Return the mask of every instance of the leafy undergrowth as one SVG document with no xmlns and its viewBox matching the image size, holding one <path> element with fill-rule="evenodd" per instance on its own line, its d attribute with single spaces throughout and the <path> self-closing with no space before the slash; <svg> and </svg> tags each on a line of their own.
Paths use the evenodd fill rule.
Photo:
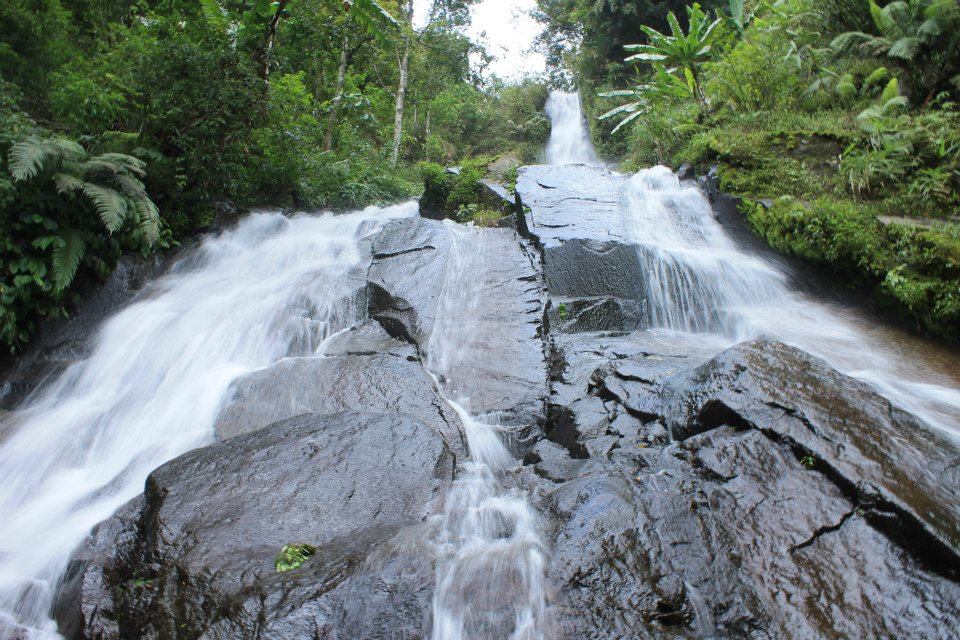
<svg viewBox="0 0 960 640">
<path fill-rule="evenodd" d="M 495 227 L 507 212 L 505 203 L 481 183 L 486 177 L 505 184 L 512 189 L 516 181 L 516 165 L 510 164 L 500 174 L 490 168 L 500 161 L 490 156 L 477 156 L 463 161 L 454 173 L 438 163 L 424 162 L 417 165 L 425 187 L 419 205 L 422 211 L 455 219 L 460 222 L 474 222 L 477 226 Z"/>
<path fill-rule="evenodd" d="M 945 146 L 943 127 L 958 122 L 956 112 L 921 115 L 895 123 L 910 139 L 910 156 L 875 149 L 853 113 L 842 112 L 760 114 L 758 113 L 736 118 L 695 134 L 676 154 L 676 161 L 718 165 L 719 186 L 724 192 L 744 197 L 742 208 L 752 229 L 775 250 L 807 260 L 843 277 L 850 286 L 869 289 L 881 304 L 916 323 L 921 330 L 952 342 L 960 342 L 960 227 L 949 219 L 956 210 L 955 193 L 947 175 L 947 186 L 928 186 L 945 163 L 937 151 Z"/>
</svg>

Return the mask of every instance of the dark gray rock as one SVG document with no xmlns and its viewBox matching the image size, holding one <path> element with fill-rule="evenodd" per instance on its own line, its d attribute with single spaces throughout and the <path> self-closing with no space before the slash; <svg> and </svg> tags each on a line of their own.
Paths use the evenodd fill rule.
<svg viewBox="0 0 960 640">
<path fill-rule="evenodd" d="M 667 383 L 665 392 L 672 400 L 670 412 L 675 437 L 682 439 L 724 423 L 762 430 L 772 438 L 787 443 L 802 456 L 811 456 L 829 473 L 856 493 L 860 501 L 883 512 L 875 517 L 888 520 L 893 528 L 919 527 L 910 536 L 927 535 L 932 538 L 921 543 L 932 553 L 943 552 L 960 575 L 960 453 L 954 443 L 881 397 L 867 385 L 836 372 L 823 361 L 782 343 L 761 339 L 738 345 L 698 368 Z"/>
<path fill-rule="evenodd" d="M 232 386 L 231 393 L 215 423 L 216 436 L 222 440 L 258 430 L 285 419 L 304 414 L 331 414 L 349 410 L 408 416 L 421 421 L 442 437 L 452 451 L 459 457 L 465 457 L 466 451 L 460 419 L 439 394 L 432 379 L 415 356 L 368 352 L 321 357 L 289 358 L 240 378 Z"/>
<path fill-rule="evenodd" d="M 433 580 L 432 557 L 422 543 L 425 518 L 434 511 L 444 483 L 452 479 L 454 459 L 441 438 L 425 424 L 407 417 L 346 412 L 330 416 L 305 415 L 185 455 L 159 468 L 149 477 L 141 506 L 128 509 L 100 527 L 77 557 L 57 612 L 62 624 L 78 629 L 74 638 L 145 638 L 420 638 L 428 628 Z M 310 543 L 318 549 L 301 568 L 280 574 L 273 564 L 283 544 Z"/>
<path fill-rule="evenodd" d="M 570 333 L 591 332 L 630 332 L 644 327 L 646 315 L 644 305 L 634 300 L 612 297 L 597 297 L 593 298 L 554 298 L 553 302 L 556 306 L 552 308 L 551 319 L 551 326 L 554 331 Z"/>
<path fill-rule="evenodd" d="M 467 409 L 475 414 L 497 414 L 497 419 L 510 429 L 510 437 L 519 452 L 540 436 L 547 390 L 547 375 L 543 344 L 545 299 L 539 258 L 532 246 L 510 229 L 469 229 L 453 223 L 418 219 L 399 221 L 388 226 L 373 242 L 374 260 L 370 270 L 370 312 L 391 334 L 414 342 L 430 368 L 440 375 L 448 396 L 468 403 Z"/>
<path fill-rule="evenodd" d="M 741 344 L 711 359 L 710 339 L 643 332 L 624 336 L 572 333 L 554 338 L 567 366 L 554 384 L 550 438 L 558 445 L 537 445 L 528 461 L 541 479 L 542 509 L 550 515 L 554 534 L 549 575 L 560 596 L 556 611 L 559 638 L 651 638 L 734 637 L 738 638 L 911 637 L 949 638 L 960 621 L 960 551 L 948 541 L 957 539 L 957 449 L 867 388 L 797 350 L 768 340 Z M 572 453 L 579 453 L 575 472 L 568 471 Z"/>
<path fill-rule="evenodd" d="M 402 338 L 424 348 L 433 328 L 446 271 L 451 243 L 450 234 L 442 222 L 418 218 L 391 221 L 373 238 L 372 249 L 374 258 L 368 274 L 369 288 L 369 309 L 371 316 L 379 321 L 391 335 Z"/>
</svg>

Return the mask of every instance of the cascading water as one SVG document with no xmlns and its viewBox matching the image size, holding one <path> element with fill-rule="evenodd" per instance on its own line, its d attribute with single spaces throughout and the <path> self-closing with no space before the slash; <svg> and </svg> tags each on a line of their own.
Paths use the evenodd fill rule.
<svg viewBox="0 0 960 640">
<path fill-rule="evenodd" d="M 569 164 L 598 164 L 598 158 L 584 120 L 579 93 L 566 93 L 552 90 L 546 104 L 546 111 L 551 120 L 552 128 L 546 151 L 547 163 L 556 165 Z"/>
<path fill-rule="evenodd" d="M 73 365 L 24 408 L 8 415 L 0 426 L 0 511 L 0 638 L 58 639 L 50 611 L 58 583 L 72 552 L 95 525 L 143 490 L 144 479 L 159 465 L 213 439 L 213 424 L 232 380 L 287 356 L 315 353 L 328 335 L 357 321 L 366 311 L 351 285 L 350 273 L 364 264 L 362 238 L 374 232 L 383 219 L 416 215 L 415 203 L 339 216 L 287 218 L 279 214 L 254 214 L 231 231 L 205 241 L 195 255 L 180 262 L 169 275 L 155 283 L 144 297 L 116 314 L 101 328 L 86 359 Z"/>
<path fill-rule="evenodd" d="M 485 302 L 478 293 L 474 281 L 485 270 L 484 230 L 449 223 L 453 244 L 442 289 L 436 322 L 428 344 L 428 369 L 437 377 L 451 406 L 457 411 L 463 423 L 471 459 L 460 466 L 459 476 L 446 497 L 444 512 L 438 519 L 438 556 L 433 607 L 433 640 L 452 640 L 490 638 L 510 638 L 514 640 L 542 640 L 545 636 L 547 601 L 545 578 L 545 551 L 540 532 L 540 524 L 523 491 L 510 487 L 510 471 L 519 465 L 502 443 L 496 414 L 479 414 L 470 397 L 482 390 L 449 381 L 455 371 L 457 380 L 479 380 L 476 357 L 482 355 L 487 332 L 497 330 L 477 320 Z"/>
<path fill-rule="evenodd" d="M 625 214 L 647 276 L 647 296 L 650 327 L 683 331 L 715 333 L 738 341 L 762 335 L 772 336 L 826 359 L 837 368 L 874 385 L 883 395 L 932 424 L 960 435 L 960 393 L 951 377 L 934 373 L 934 363 L 923 360 L 924 342 L 872 322 L 849 309 L 827 305 L 788 288 L 786 275 L 779 266 L 741 251 L 714 218 L 709 202 L 699 188 L 691 184 L 684 185 L 667 167 L 655 167 L 639 172 L 630 179 L 625 195 Z"/>
</svg>

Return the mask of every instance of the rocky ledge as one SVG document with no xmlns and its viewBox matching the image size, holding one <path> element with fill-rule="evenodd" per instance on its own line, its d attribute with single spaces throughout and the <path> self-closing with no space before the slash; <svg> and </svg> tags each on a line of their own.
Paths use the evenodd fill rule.
<svg viewBox="0 0 960 640">
<path fill-rule="evenodd" d="M 470 264 L 479 339 L 465 346 L 464 361 L 476 364 L 444 381 L 447 388 L 476 388 L 473 410 L 500 415 L 518 461 L 516 479 L 542 515 L 549 556 L 546 571 L 552 597 L 547 635 L 558 638 L 954 638 L 960 621 L 960 458 L 956 445 L 829 365 L 789 346 L 763 339 L 730 346 L 709 337 L 644 330 L 643 273 L 619 219 L 620 176 L 592 167 L 529 167 L 520 172 L 518 230 L 481 230 L 484 260 Z M 363 287 L 371 320 L 329 341 L 321 354 L 289 358 L 237 381 L 216 427 L 219 441 L 166 464 L 149 477 L 145 492 L 96 529 L 74 559 L 62 588 L 56 616 L 68 638 L 428 638 L 434 580 L 433 520 L 466 452 L 462 425 L 426 370 L 448 276 L 464 266 L 453 258 L 461 229 L 448 223 L 407 218 L 389 223 L 370 243 L 370 264 Z M 299 568 L 279 574 L 273 564 L 282 545 L 303 543 L 316 550 Z"/>
</svg>

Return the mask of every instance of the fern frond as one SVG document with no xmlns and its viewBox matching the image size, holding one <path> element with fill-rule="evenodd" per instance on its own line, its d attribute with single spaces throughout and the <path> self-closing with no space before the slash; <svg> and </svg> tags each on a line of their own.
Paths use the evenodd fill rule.
<svg viewBox="0 0 960 640">
<path fill-rule="evenodd" d="M 872 72 L 864 79 L 860 93 L 864 93 L 890 76 L 889 70 L 885 67 L 881 66 Z"/>
<path fill-rule="evenodd" d="M 58 173 L 53 176 L 54 183 L 59 193 L 69 193 L 82 189 L 84 181 L 74 175 L 66 173 Z"/>
<path fill-rule="evenodd" d="M 912 60 L 915 56 L 918 49 L 921 43 L 919 39 L 914 37 L 906 37 L 896 40 L 887 52 L 887 55 L 905 60 Z"/>
<path fill-rule="evenodd" d="M 136 198 L 147 197 L 146 191 L 142 182 L 136 178 L 125 174 L 119 174 L 114 179 L 115 183 L 120 187 L 124 194 L 132 198 Z"/>
<path fill-rule="evenodd" d="M 16 182 L 35 178 L 50 163 L 58 165 L 64 161 L 78 159 L 84 157 L 86 152 L 77 142 L 63 138 L 42 139 L 36 136 L 31 136 L 12 145 L 9 155 L 9 171 Z"/>
<path fill-rule="evenodd" d="M 86 250 L 86 245 L 80 232 L 66 228 L 61 235 L 58 244 L 54 249 L 52 255 L 52 263 L 55 289 L 62 292 L 74 279 Z"/>
<path fill-rule="evenodd" d="M 138 224 L 140 230 L 147 244 L 151 246 L 155 244 L 159 238 L 160 226 L 160 220 L 159 211 L 156 205 L 147 197 L 135 199 L 134 204 L 135 211 L 139 219 Z"/>
<path fill-rule="evenodd" d="M 880 99 L 880 103 L 886 103 L 900 96 L 898 81 L 896 77 L 892 77 L 885 86 L 881 94 Z"/>
<path fill-rule="evenodd" d="M 848 53 L 853 50 L 856 46 L 861 45 L 874 39 L 874 37 L 869 34 L 862 32 L 853 31 L 844 33 L 836 37 L 830 44 L 830 49 L 840 54 Z"/>
<path fill-rule="evenodd" d="M 131 172 L 141 177 L 146 175 L 146 162 L 136 157 L 127 154 L 110 152 L 101 154 L 91 160 L 98 160 L 115 164 L 122 166 Z"/>
<path fill-rule="evenodd" d="M 113 189 L 86 182 L 82 188 L 83 193 L 93 201 L 96 210 L 102 222 L 110 233 L 118 231 L 124 223 L 127 213 L 127 201 L 125 197 Z"/>
</svg>

